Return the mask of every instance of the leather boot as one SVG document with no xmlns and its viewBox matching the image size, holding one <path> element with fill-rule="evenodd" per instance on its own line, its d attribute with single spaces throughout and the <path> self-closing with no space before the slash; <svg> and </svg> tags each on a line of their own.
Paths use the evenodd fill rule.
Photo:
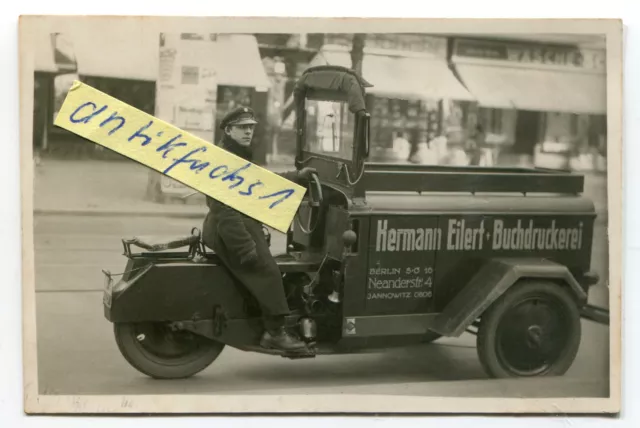
<svg viewBox="0 0 640 428">
<path fill-rule="evenodd" d="M 295 351 L 304 349 L 306 347 L 306 343 L 298 339 L 286 331 L 285 327 L 281 326 L 271 331 L 266 330 L 263 335 L 260 343 L 263 348 L 270 349 L 276 349 L 286 351 Z"/>
</svg>

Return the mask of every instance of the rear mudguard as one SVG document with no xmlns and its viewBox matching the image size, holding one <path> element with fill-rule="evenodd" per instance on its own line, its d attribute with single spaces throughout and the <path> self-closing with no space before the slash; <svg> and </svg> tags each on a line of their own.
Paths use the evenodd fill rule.
<svg viewBox="0 0 640 428">
<path fill-rule="evenodd" d="M 495 259 L 486 263 L 461 291 L 452 300 L 437 317 L 431 330 L 441 335 L 458 337 L 495 301 L 520 279 L 527 278 L 540 278 L 555 280 L 569 287 L 580 307 L 586 303 L 587 295 L 566 266 L 561 265 L 545 259 Z"/>
<path fill-rule="evenodd" d="M 214 308 L 223 307 L 226 318 L 247 318 L 249 314 L 249 306 L 251 300 L 241 286 L 236 283 L 227 269 L 210 260 L 198 261 L 161 261 L 146 259 L 136 259 L 135 261 L 130 260 L 126 270 L 131 273 L 113 286 L 111 305 L 105 305 L 105 317 L 112 322 L 180 321 L 208 319 L 214 318 Z"/>
</svg>

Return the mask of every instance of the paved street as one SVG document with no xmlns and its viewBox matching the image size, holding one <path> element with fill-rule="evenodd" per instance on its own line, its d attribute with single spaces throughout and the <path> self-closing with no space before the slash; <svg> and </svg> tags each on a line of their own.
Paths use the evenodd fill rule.
<svg viewBox="0 0 640 428">
<path fill-rule="evenodd" d="M 608 394 L 607 353 L 608 328 L 584 320 L 582 345 L 576 362 L 565 377 L 553 379 L 521 380 L 488 380 L 477 361 L 474 336 L 468 335 L 458 339 L 444 339 L 436 344 L 381 353 L 340 356 L 323 356 L 315 359 L 295 361 L 226 349 L 214 364 L 194 378 L 180 381 L 155 381 L 140 374 L 126 363 L 116 347 L 111 324 L 103 318 L 101 268 L 120 273 L 125 264 L 120 239 L 134 235 L 157 240 L 188 234 L 192 226 L 201 227 L 201 220 L 138 217 L 126 220 L 122 217 L 35 216 L 35 233 L 39 388 L 42 394 L 221 394 L 349 393 L 406 394 L 432 396 L 504 396 L 508 397 L 601 396 Z M 604 277 L 606 266 L 606 243 L 604 223 L 597 226 L 594 250 L 594 266 Z M 606 304 L 606 288 L 600 287 L 592 298 L 593 303 Z M 274 253 L 283 249 L 284 236 L 274 233 Z"/>
</svg>

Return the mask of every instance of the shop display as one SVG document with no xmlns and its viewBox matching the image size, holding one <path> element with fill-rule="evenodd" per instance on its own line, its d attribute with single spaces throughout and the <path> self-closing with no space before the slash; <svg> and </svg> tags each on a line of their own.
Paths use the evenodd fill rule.
<svg viewBox="0 0 640 428">
<path fill-rule="evenodd" d="M 421 142 L 430 141 L 438 136 L 439 128 L 440 108 L 437 100 L 407 100 L 373 97 L 372 104 L 372 116 L 376 118 L 371 125 L 371 136 L 374 152 L 381 153 L 392 150 L 394 135 L 406 134 L 410 144 L 414 147 Z M 379 154 L 384 157 L 384 154 Z"/>
</svg>

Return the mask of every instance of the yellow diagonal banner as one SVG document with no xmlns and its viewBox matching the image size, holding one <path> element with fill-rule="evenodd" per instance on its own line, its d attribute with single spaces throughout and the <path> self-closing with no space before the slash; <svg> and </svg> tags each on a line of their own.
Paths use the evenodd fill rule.
<svg viewBox="0 0 640 428">
<path fill-rule="evenodd" d="M 305 192 L 304 188 L 266 169 L 262 168 L 204 140 L 190 134 L 76 80 L 68 93 L 54 124 L 139 162 L 213 198 L 277 230 L 286 233 L 301 202 Z"/>
</svg>

